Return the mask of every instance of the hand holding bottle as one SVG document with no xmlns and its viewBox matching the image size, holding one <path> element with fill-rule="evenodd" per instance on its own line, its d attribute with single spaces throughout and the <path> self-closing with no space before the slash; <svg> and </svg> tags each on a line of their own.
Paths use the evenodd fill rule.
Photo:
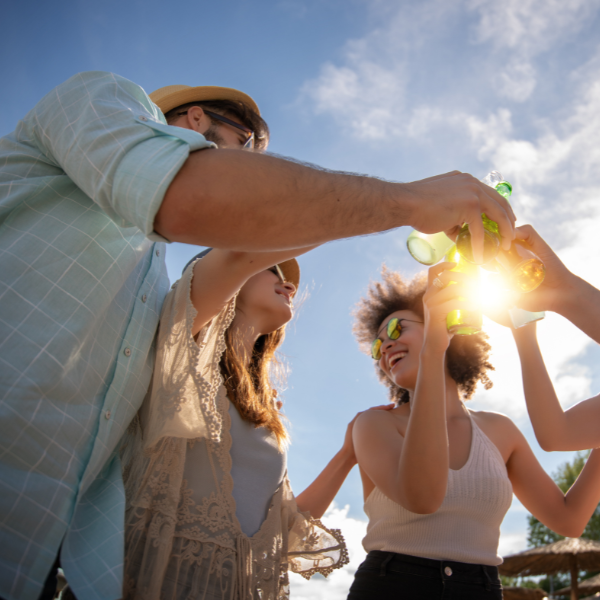
<svg viewBox="0 0 600 600">
<path fill-rule="evenodd" d="M 521 296 L 517 306 L 530 311 L 548 311 L 560 312 L 559 306 L 574 293 L 573 287 L 577 279 L 575 275 L 569 271 L 555 253 L 531 225 L 524 225 L 516 229 L 517 240 L 525 247 L 529 249 L 542 260 L 546 268 L 546 276 L 542 284 L 536 289 Z"/>
<path fill-rule="evenodd" d="M 460 325 L 477 327 L 477 323 L 459 325 L 460 320 L 456 316 L 475 315 L 475 321 L 478 315 L 478 331 L 481 327 L 481 314 L 478 309 L 478 303 L 474 300 L 475 292 L 474 280 L 471 275 L 456 270 L 457 264 L 453 262 L 444 262 L 430 268 L 428 275 L 429 283 L 428 288 L 423 298 L 425 330 L 425 338 L 424 346 L 435 352 L 445 352 L 454 334 L 459 332 Z M 468 333 L 475 333 L 474 329 Z"/>
<path fill-rule="evenodd" d="M 484 229 L 481 216 L 483 212 L 497 224 L 502 238 L 502 247 L 508 249 L 514 237 L 515 216 L 509 203 L 491 187 L 479 181 L 470 175 L 458 172 L 447 174 L 407 184 L 415 197 L 415 203 L 409 223 L 418 231 L 431 234 L 445 231 L 450 239 L 455 239 L 463 224 L 470 224 L 475 256 L 483 253 Z"/>
</svg>

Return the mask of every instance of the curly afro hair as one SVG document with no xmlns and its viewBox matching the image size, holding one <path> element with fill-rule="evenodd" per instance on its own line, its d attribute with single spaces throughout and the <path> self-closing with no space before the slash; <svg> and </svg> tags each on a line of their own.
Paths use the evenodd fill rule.
<svg viewBox="0 0 600 600">
<path fill-rule="evenodd" d="M 370 355 L 372 341 L 376 338 L 381 324 L 388 315 L 400 310 L 410 310 L 420 317 L 424 318 L 423 296 L 427 288 L 427 273 L 422 273 L 407 281 L 397 272 L 390 270 L 383 264 L 380 282 L 372 282 L 368 288 L 367 295 L 359 301 L 354 312 L 355 322 L 353 330 L 362 351 Z M 481 332 L 470 336 L 454 336 L 450 343 L 446 356 L 446 363 L 451 377 L 457 384 L 464 400 L 471 398 L 479 380 L 487 390 L 493 385 L 486 372 L 495 369 L 488 360 L 491 348 L 486 334 Z M 392 383 L 376 362 L 376 370 L 379 380 L 388 388 L 391 401 L 401 404 L 409 402 L 409 391 Z"/>
</svg>

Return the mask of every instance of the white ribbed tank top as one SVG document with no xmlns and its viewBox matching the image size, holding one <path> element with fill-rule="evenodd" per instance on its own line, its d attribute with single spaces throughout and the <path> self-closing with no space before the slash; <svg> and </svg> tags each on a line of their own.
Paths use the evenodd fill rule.
<svg viewBox="0 0 600 600">
<path fill-rule="evenodd" d="M 375 487 L 363 505 L 369 521 L 363 545 L 367 552 L 374 550 L 386 551 L 439 560 L 447 560 L 495 566 L 503 562 L 498 553 L 500 525 L 512 502 L 512 488 L 503 459 L 498 449 L 477 425 L 471 416 L 472 439 L 469 456 L 465 465 L 459 470 L 449 470 L 447 489 L 442 505 L 435 513 L 427 515 L 412 513 L 390 499 Z"/>
</svg>

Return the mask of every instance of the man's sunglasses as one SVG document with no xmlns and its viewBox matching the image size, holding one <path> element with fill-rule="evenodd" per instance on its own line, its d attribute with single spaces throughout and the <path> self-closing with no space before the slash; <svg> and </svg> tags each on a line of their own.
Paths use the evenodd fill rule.
<svg viewBox="0 0 600 600">
<path fill-rule="evenodd" d="M 209 116 L 209 118 L 225 123 L 245 133 L 246 137 L 242 147 L 245 149 L 254 149 L 255 136 L 254 131 L 246 126 L 236 122 L 217 113 L 202 108 L 203 112 Z M 187 114 L 189 111 L 184 111 L 176 114 L 179 116 Z"/>
<path fill-rule="evenodd" d="M 418 323 L 423 323 L 423 322 L 406 319 L 391 318 L 386 327 L 385 326 L 380 329 L 380 333 L 385 327 L 388 338 L 392 340 L 395 340 L 399 338 L 403 329 L 401 323 L 403 321 Z M 371 351 L 372 358 L 377 361 L 381 359 L 381 347 L 384 341 L 378 337 L 372 342 Z"/>
</svg>

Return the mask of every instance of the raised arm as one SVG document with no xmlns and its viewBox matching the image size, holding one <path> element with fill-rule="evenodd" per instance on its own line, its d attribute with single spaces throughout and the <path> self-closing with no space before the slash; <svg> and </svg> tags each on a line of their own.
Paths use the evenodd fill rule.
<svg viewBox="0 0 600 600">
<path fill-rule="evenodd" d="M 506 436 L 511 436 L 514 440 L 514 448 L 507 462 L 507 470 L 516 496 L 533 515 L 546 526 L 561 535 L 569 537 L 579 537 L 582 533 L 600 501 L 600 451 L 593 450 L 582 472 L 568 492 L 564 494 L 556 484 L 542 468 L 521 432 L 511 423 L 511 431 L 507 431 Z"/>
<path fill-rule="evenodd" d="M 545 451 L 572 451 L 600 447 L 600 396 L 586 400 L 566 410 L 562 408 L 549 376 L 537 341 L 535 323 L 513 331 L 521 363 L 524 391 L 528 411 L 538 443 Z"/>
<path fill-rule="evenodd" d="M 363 412 L 359 412 L 348 425 L 342 447 L 311 484 L 300 494 L 295 498 L 300 511 L 308 511 L 313 518 L 320 518 L 325 512 L 337 494 L 350 471 L 357 463 L 353 442 L 353 428 L 357 419 Z M 395 406 L 392 404 L 371 407 L 369 410 L 390 410 Z"/>
<path fill-rule="evenodd" d="M 523 240 L 544 262 L 546 269 L 546 278 L 540 287 L 532 292 L 522 295 L 519 304 L 524 309 L 534 311 L 548 310 L 561 314 L 598 343 L 600 343 L 600 291 L 581 278 L 570 272 L 550 247 L 535 230 L 531 225 L 526 225 L 516 229 L 517 238 Z"/>
<path fill-rule="evenodd" d="M 219 313 L 250 277 L 274 265 L 307 252 L 315 247 L 304 248 L 277 252 L 242 252 L 214 249 L 195 263 L 191 294 L 191 300 L 197 312 L 192 331 L 192 335 L 196 335 L 204 325 Z"/>
<path fill-rule="evenodd" d="M 156 231 L 169 240 L 239 250 L 274 250 L 319 244 L 333 240 L 385 231 L 404 225 L 410 225 L 424 232 L 451 230 L 467 221 L 471 226 L 474 242 L 483 238 L 481 212 L 485 213 L 499 223 L 506 245 L 514 236 L 514 216 L 509 205 L 497 192 L 469 175 L 456 172 L 408 184 L 392 183 L 365 176 L 327 171 L 274 156 L 236 150 L 221 149 L 193 152 L 170 184 L 154 222 Z"/>
<path fill-rule="evenodd" d="M 447 376 L 445 368 L 445 356 L 451 336 L 447 333 L 446 320 L 447 313 L 455 309 L 474 309 L 473 304 L 463 299 L 469 295 L 466 275 L 447 271 L 453 264 L 446 263 L 430 268 L 429 273 L 430 285 L 424 296 L 424 338 L 419 360 L 419 370 L 415 389 L 410 398 L 410 413 L 405 430 L 401 431 L 398 424 L 390 416 L 365 413 L 358 421 L 355 428 L 355 447 L 360 466 L 373 483 L 388 497 L 412 512 L 420 514 L 431 514 L 441 506 L 446 492 L 449 466 L 448 438 L 446 416 L 446 394 L 453 392 L 447 390 Z M 452 281 L 456 282 L 441 290 L 431 285 L 436 275 L 445 283 Z M 386 350 L 384 343 L 382 351 L 384 361 Z"/>
</svg>

